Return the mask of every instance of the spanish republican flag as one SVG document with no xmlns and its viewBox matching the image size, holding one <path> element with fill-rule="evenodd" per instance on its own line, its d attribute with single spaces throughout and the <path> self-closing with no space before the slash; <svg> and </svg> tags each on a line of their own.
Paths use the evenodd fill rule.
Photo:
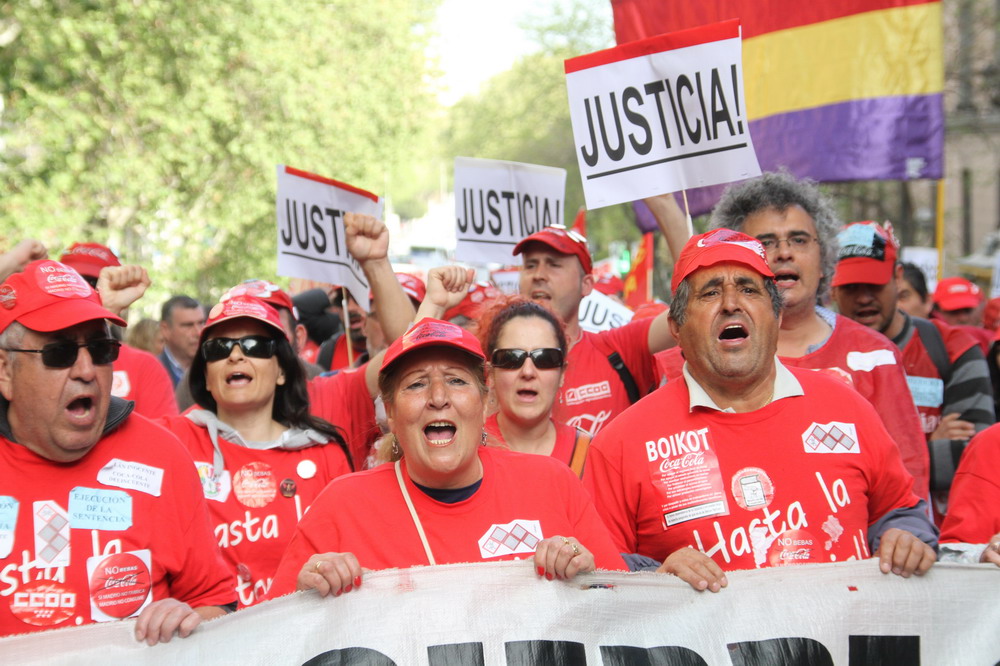
<svg viewBox="0 0 1000 666">
<path fill-rule="evenodd" d="M 943 94 L 942 16 L 940 0 L 698 0 L 611 0 L 617 40 L 621 43 L 738 17 L 743 29 L 744 87 L 751 134 L 761 168 L 770 171 L 785 166 L 793 175 L 823 181 L 894 179 L 936 179 L 942 177 L 944 125 Z M 692 213 L 710 209 L 722 188 L 702 188 L 714 190 L 711 201 L 700 195 Z"/>
<path fill-rule="evenodd" d="M 652 279 L 654 248 L 653 244 L 654 240 L 652 232 L 644 235 L 630 269 L 624 281 L 623 299 L 626 306 L 633 310 L 637 309 L 641 305 L 652 300 Z"/>
</svg>

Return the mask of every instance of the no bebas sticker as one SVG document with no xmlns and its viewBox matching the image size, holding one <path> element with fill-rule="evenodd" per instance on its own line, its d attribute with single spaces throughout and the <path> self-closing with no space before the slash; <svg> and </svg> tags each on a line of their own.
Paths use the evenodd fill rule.
<svg viewBox="0 0 1000 666">
<path fill-rule="evenodd" d="M 588 209 L 630 201 L 653 195 L 747 178 L 760 174 L 749 131 L 742 87 L 741 45 L 738 22 L 734 21 L 652 38 L 566 61 L 567 81 L 575 143 Z"/>
<path fill-rule="evenodd" d="M 511 264 L 513 259 L 513 249 L 520 240 L 545 227 L 564 222 L 565 169 L 503 161 L 456 157 L 455 161 L 456 259 L 470 262 Z"/>
</svg>

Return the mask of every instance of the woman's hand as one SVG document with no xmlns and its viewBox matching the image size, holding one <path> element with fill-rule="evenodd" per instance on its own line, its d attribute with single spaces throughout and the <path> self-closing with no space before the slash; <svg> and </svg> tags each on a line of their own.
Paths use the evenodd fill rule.
<svg viewBox="0 0 1000 666">
<path fill-rule="evenodd" d="M 356 588 L 360 588 L 362 581 L 362 570 L 355 556 L 351 553 L 332 553 L 314 554 L 303 566 L 297 578 L 297 590 L 304 590 L 315 589 L 324 597 L 330 594 L 337 596 Z"/>
<path fill-rule="evenodd" d="M 136 640 L 140 642 L 144 641 L 151 646 L 161 643 L 168 643 L 175 633 L 182 638 L 188 637 L 202 621 L 203 616 L 186 603 L 173 598 L 169 598 L 151 602 L 139 615 L 134 628 Z"/>
<path fill-rule="evenodd" d="M 992 563 L 1000 567 L 1000 532 L 991 538 L 979 560 L 984 563 Z"/>
<path fill-rule="evenodd" d="M 558 579 L 571 579 L 579 572 L 589 572 L 595 570 L 595 561 L 592 553 L 588 550 L 574 538 L 557 536 L 540 541 L 535 552 L 534 562 L 539 576 L 544 576 L 547 580 Z"/>
<path fill-rule="evenodd" d="M 694 589 L 698 591 L 703 591 L 707 589 L 713 592 L 718 592 L 729 584 L 723 570 L 716 562 L 702 552 L 686 546 L 672 553 L 657 570 L 658 573 L 666 573 L 674 575 L 686 582 Z"/>
</svg>

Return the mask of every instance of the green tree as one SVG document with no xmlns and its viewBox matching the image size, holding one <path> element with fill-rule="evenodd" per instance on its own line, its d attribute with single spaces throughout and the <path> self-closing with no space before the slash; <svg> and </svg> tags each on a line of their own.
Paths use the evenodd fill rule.
<svg viewBox="0 0 1000 666">
<path fill-rule="evenodd" d="M 157 288 L 145 299 L 147 309 L 175 290 L 210 299 L 231 284 L 248 277 L 275 275 L 275 164 L 289 164 L 380 192 L 394 171 L 407 164 L 435 106 L 424 88 L 426 35 L 438 0 L 387 0 L 377 3 L 277 3 L 266 0 L 178 3 L 167 0 L 17 0 L 0 3 L 0 192 L 0 239 L 9 242 L 31 234 L 57 252 L 78 239 L 110 243 L 130 262 L 148 266 Z"/>
</svg>

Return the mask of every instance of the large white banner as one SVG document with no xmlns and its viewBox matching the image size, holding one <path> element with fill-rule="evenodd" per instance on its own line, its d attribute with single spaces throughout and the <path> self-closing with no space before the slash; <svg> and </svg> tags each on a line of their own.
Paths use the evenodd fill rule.
<svg viewBox="0 0 1000 666">
<path fill-rule="evenodd" d="M 383 215 L 383 201 L 374 194 L 334 180 L 282 165 L 277 166 L 277 242 L 278 252 L 277 271 L 279 275 L 301 278 L 345 286 L 361 307 L 368 308 L 369 286 L 360 266 L 350 255 L 346 246 L 343 216 L 346 212 L 369 214 L 381 219 Z"/>
<path fill-rule="evenodd" d="M 728 573 L 729 587 L 717 594 L 696 592 L 675 577 L 659 574 L 591 574 L 569 582 L 540 580 L 530 562 L 476 563 L 367 573 L 360 590 L 324 600 L 314 593 L 297 593 L 203 624 L 192 637 L 151 648 L 134 642 L 132 621 L 105 623 L 0 640 L 2 662 L 27 666 L 33 664 L 237 664 L 241 666 L 281 664 L 398 665 L 610 664 L 745 665 L 758 664 L 862 666 L 868 664 L 996 664 L 1000 658 L 1000 609 L 995 592 L 1000 588 L 1000 569 L 992 565 L 936 565 L 928 575 L 907 579 L 879 573 L 875 560 L 806 565 Z"/>
<path fill-rule="evenodd" d="M 564 223 L 564 204 L 566 173 L 565 169 L 506 161 L 456 157 L 454 167 L 454 181 L 457 241 L 455 258 L 461 261 L 483 264 L 493 263 L 514 264 L 513 249 L 521 239 L 547 226 Z"/>
<path fill-rule="evenodd" d="M 741 33 L 738 19 L 688 30 L 662 35 L 567 60 L 565 69 L 574 139 L 588 209 L 628 202 L 659 194 L 744 179 L 761 174 L 750 135 L 743 91 Z"/>
</svg>

